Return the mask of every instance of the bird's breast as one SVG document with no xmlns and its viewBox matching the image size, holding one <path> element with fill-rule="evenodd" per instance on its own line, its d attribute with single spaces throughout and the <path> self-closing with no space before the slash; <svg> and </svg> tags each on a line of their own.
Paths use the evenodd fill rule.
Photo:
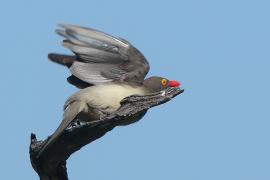
<svg viewBox="0 0 270 180">
<path fill-rule="evenodd" d="M 122 99 L 131 95 L 145 95 L 144 90 L 140 87 L 134 87 L 126 85 L 109 84 L 107 85 L 100 85 L 92 86 L 82 90 L 80 95 L 83 101 L 86 101 L 88 105 L 104 109 L 106 111 L 109 113 L 114 111 L 118 109 L 120 107 L 120 103 Z"/>
</svg>

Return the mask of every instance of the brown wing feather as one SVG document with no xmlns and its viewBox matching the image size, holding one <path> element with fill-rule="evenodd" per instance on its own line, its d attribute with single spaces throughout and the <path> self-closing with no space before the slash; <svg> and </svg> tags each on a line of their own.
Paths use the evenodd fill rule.
<svg viewBox="0 0 270 180">
<path fill-rule="evenodd" d="M 68 67 L 70 67 L 75 60 L 76 60 L 76 56 L 69 55 L 65 55 L 53 53 L 49 53 L 51 54 L 48 54 L 48 59 L 49 59 L 53 62 L 57 63 L 58 64 L 64 65 Z"/>
</svg>

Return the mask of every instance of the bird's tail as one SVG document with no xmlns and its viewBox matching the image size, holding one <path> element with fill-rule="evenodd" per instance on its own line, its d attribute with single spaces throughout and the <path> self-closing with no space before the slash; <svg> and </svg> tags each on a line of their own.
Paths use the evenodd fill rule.
<svg viewBox="0 0 270 180">
<path fill-rule="evenodd" d="M 65 55 L 53 53 L 49 53 L 51 54 L 48 54 L 48 59 L 58 64 L 64 65 L 65 66 L 70 67 L 75 60 L 76 60 L 76 56 L 69 55 Z"/>
<path fill-rule="evenodd" d="M 50 136 L 48 140 L 40 152 L 42 152 L 46 147 L 50 146 L 61 136 L 64 131 L 75 119 L 78 114 L 84 110 L 85 106 L 85 104 L 79 101 L 74 101 L 65 108 L 63 119 L 61 123 L 54 133 Z"/>
</svg>

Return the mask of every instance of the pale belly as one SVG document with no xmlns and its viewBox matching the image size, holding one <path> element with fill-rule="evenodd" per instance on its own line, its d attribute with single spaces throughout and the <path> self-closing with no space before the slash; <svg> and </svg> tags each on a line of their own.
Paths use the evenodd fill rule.
<svg viewBox="0 0 270 180">
<path fill-rule="evenodd" d="M 120 104 L 121 100 L 128 96 L 137 94 L 138 95 L 144 95 L 144 91 L 140 87 L 135 88 L 130 86 L 124 86 L 113 84 L 110 84 L 106 85 L 101 85 L 89 87 L 82 90 L 76 93 L 69 98 L 67 102 L 77 100 L 87 103 L 88 105 L 93 107 L 102 109 L 107 112 L 110 113 L 116 111 L 120 106 Z"/>
</svg>

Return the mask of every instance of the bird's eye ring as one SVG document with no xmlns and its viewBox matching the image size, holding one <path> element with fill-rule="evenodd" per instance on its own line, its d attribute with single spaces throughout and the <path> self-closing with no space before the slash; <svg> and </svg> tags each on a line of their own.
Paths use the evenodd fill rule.
<svg viewBox="0 0 270 180">
<path fill-rule="evenodd" d="M 162 79 L 161 82 L 161 83 L 164 87 L 167 83 L 167 80 L 166 79 Z"/>
</svg>

